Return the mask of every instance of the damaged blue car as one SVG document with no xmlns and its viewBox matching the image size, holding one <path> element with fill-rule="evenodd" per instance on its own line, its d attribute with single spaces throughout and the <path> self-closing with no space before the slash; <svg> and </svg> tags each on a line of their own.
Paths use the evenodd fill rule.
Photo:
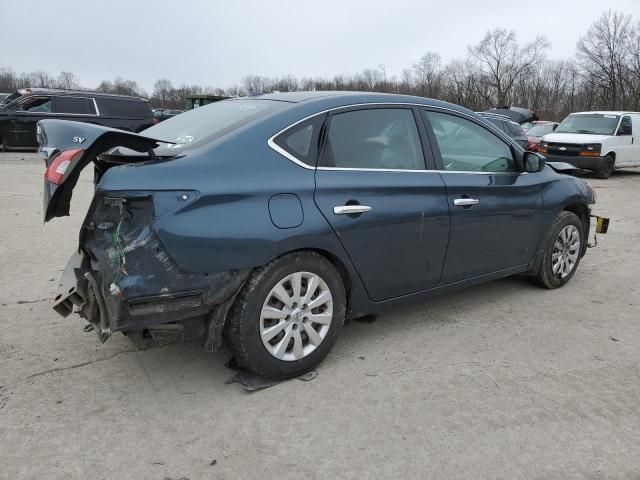
<svg viewBox="0 0 640 480">
<path fill-rule="evenodd" d="M 105 341 L 113 332 L 150 337 L 196 332 L 205 350 L 214 351 L 226 342 L 240 366 L 271 378 L 290 378 L 311 370 L 321 362 L 335 342 L 346 319 L 376 313 L 398 305 L 510 275 L 525 274 L 546 288 L 559 288 L 572 278 L 586 249 L 594 191 L 585 181 L 561 173 L 568 165 L 545 163 L 544 156 L 523 150 L 514 141 L 473 112 L 451 104 L 423 98 L 369 93 L 304 92 L 263 95 L 222 101 L 178 115 L 137 134 L 85 123 L 45 119 L 37 126 L 40 149 L 45 158 L 44 221 L 69 214 L 72 193 L 83 167 L 93 165 L 96 191 L 81 228 L 77 248 L 65 270 L 53 308 L 64 317 L 77 311 Z"/>
</svg>

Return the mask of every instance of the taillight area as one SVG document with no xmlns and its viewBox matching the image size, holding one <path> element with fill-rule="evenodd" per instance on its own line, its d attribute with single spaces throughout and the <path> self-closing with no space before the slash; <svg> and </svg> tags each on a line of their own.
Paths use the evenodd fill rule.
<svg viewBox="0 0 640 480">
<path fill-rule="evenodd" d="M 51 163 L 48 167 L 45 173 L 45 179 L 51 183 L 57 185 L 61 185 L 64 181 L 66 172 L 71 163 L 79 159 L 85 151 L 82 149 L 74 149 L 61 152 Z"/>
</svg>

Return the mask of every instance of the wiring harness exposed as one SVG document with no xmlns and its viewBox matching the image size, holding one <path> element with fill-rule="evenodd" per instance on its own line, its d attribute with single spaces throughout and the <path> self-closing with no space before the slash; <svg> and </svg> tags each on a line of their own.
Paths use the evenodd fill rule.
<svg viewBox="0 0 640 480">
<path fill-rule="evenodd" d="M 115 266 L 114 264 L 115 272 L 113 280 L 110 286 L 111 294 L 113 295 L 118 294 L 120 290 L 117 283 L 120 278 L 121 274 L 128 275 L 126 268 L 126 257 L 124 247 L 120 233 L 122 220 L 120 220 L 113 235 L 113 245 L 116 253 Z"/>
</svg>

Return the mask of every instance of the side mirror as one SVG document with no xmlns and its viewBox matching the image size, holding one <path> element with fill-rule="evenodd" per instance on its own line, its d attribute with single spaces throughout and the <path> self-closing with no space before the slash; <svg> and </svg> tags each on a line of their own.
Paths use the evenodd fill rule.
<svg viewBox="0 0 640 480">
<path fill-rule="evenodd" d="M 523 160 L 524 162 L 524 171 L 528 173 L 535 173 L 539 172 L 543 170 L 545 166 L 545 157 L 537 153 L 533 152 L 525 152 Z"/>
<path fill-rule="evenodd" d="M 559 125 L 560 124 L 555 124 L 552 126 L 552 130 L 555 131 Z"/>
</svg>

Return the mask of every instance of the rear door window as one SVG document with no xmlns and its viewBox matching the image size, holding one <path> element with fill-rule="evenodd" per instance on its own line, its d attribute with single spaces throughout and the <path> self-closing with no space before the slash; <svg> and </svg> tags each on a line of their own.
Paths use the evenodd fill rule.
<svg viewBox="0 0 640 480">
<path fill-rule="evenodd" d="M 417 126 L 412 109 L 406 108 L 381 108 L 358 110 L 335 114 L 331 118 L 326 144 L 321 165 L 326 167 L 376 169 L 425 170 L 425 162 Z"/>
<path fill-rule="evenodd" d="M 55 98 L 55 109 L 56 113 L 89 115 L 95 115 L 96 113 L 94 104 L 92 99 L 81 97 L 60 96 Z"/>
<path fill-rule="evenodd" d="M 301 161 L 310 166 L 316 166 L 320 134 L 326 115 L 319 115 L 290 128 L 275 138 L 275 144 L 296 160 Z"/>
<path fill-rule="evenodd" d="M 101 115 L 105 116 L 109 116 L 129 118 L 152 118 L 153 116 L 149 103 L 143 100 L 100 97 L 96 97 L 96 101 Z"/>
</svg>

